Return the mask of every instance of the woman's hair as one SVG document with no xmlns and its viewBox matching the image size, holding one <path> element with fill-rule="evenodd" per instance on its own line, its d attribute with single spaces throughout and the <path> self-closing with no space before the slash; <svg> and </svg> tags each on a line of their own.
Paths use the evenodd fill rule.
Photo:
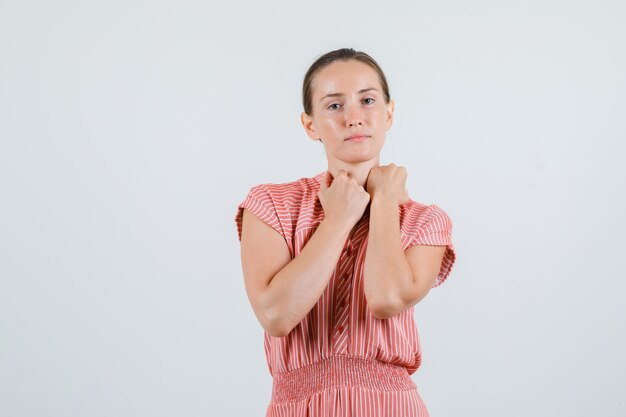
<svg viewBox="0 0 626 417">
<path fill-rule="evenodd" d="M 385 103 L 389 103 L 390 97 L 388 84 L 385 76 L 381 68 L 378 64 L 371 56 L 364 52 L 355 50 L 351 48 L 342 48 L 324 54 L 317 59 L 309 68 L 305 75 L 302 90 L 302 101 L 304 110 L 308 115 L 312 115 L 313 108 L 312 105 L 312 97 L 313 93 L 312 88 L 314 77 L 320 70 L 335 61 L 346 61 L 353 60 L 361 62 L 370 66 L 377 72 L 383 91 Z"/>
</svg>

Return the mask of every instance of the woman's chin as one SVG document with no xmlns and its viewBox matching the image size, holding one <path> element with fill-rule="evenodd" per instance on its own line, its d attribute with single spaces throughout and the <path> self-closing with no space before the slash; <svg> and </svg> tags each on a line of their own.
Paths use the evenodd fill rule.
<svg viewBox="0 0 626 417">
<path fill-rule="evenodd" d="M 350 163 L 360 163 L 370 161 L 378 156 L 378 154 L 373 152 L 364 152 L 360 153 L 352 153 L 348 155 L 342 155 L 339 159 L 345 162 Z"/>
</svg>

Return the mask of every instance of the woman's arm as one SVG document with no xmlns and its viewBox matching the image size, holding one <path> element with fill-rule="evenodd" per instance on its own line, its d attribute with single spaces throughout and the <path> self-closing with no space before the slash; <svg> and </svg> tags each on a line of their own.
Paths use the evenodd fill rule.
<svg viewBox="0 0 626 417">
<path fill-rule="evenodd" d="M 271 335 L 277 337 L 285 336 L 302 321 L 318 301 L 327 286 L 338 261 L 350 231 L 350 225 L 339 224 L 326 217 L 320 224 L 300 253 L 292 260 L 284 238 L 261 219 L 244 209 L 242 224 L 241 255 L 246 290 L 255 314 L 263 327 Z"/>
<path fill-rule="evenodd" d="M 440 268 L 446 246 L 423 247 L 414 246 L 403 252 L 400 236 L 400 231 L 398 207 L 396 203 L 388 199 L 375 197 L 371 204 L 368 242 L 364 264 L 364 291 L 368 307 L 374 316 L 380 319 L 385 319 L 397 314 L 415 304 L 425 297 L 434 283 Z"/>
</svg>

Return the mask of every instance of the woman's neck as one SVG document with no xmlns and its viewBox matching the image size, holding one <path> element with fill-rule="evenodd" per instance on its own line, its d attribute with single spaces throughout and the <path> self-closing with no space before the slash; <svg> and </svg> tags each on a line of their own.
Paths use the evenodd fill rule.
<svg viewBox="0 0 626 417">
<path fill-rule="evenodd" d="M 347 171 L 348 177 L 355 179 L 357 183 L 363 187 L 367 192 L 367 179 L 372 166 L 365 166 L 361 168 L 348 167 L 346 168 L 333 168 L 331 167 L 327 169 L 331 175 L 331 184 L 333 179 L 337 176 L 342 169 Z"/>
</svg>

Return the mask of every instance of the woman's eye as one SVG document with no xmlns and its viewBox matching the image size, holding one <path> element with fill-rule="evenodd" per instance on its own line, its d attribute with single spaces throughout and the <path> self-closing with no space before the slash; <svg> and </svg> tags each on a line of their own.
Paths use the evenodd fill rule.
<svg viewBox="0 0 626 417">
<path fill-rule="evenodd" d="M 326 108 L 333 110 L 338 108 L 332 106 L 339 106 L 339 103 L 334 103 L 330 105 Z M 372 101 L 365 103 L 368 104 L 372 104 L 376 100 L 372 98 L 365 98 L 364 101 L 366 100 L 370 100 Z"/>
</svg>

